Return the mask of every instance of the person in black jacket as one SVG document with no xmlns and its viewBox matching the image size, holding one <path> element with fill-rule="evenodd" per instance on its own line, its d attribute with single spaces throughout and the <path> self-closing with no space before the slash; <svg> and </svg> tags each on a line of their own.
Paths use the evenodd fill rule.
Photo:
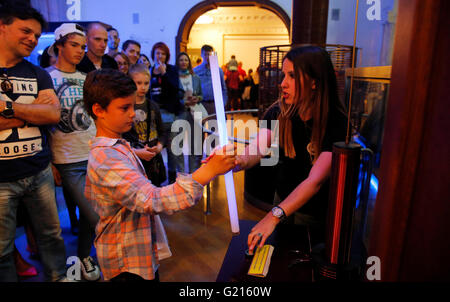
<svg viewBox="0 0 450 302">
<path fill-rule="evenodd" d="M 77 70 L 87 73 L 94 70 L 102 68 L 110 68 L 118 70 L 118 66 L 115 60 L 110 56 L 105 54 L 105 52 L 108 40 L 108 34 L 106 30 L 102 24 L 98 23 L 90 23 L 87 28 L 87 42 L 88 50 L 85 54 L 81 62 L 77 66 Z"/>
<path fill-rule="evenodd" d="M 180 101 L 180 87 L 178 69 L 176 66 L 168 64 L 170 56 L 170 51 L 166 44 L 162 42 L 158 42 L 153 47 L 151 53 L 151 57 L 155 64 L 151 69 L 151 74 L 150 89 L 151 99 L 157 103 L 160 107 L 164 131 L 169 138 L 167 143 L 168 163 L 169 183 L 173 183 L 176 179 L 177 165 L 176 155 L 173 152 L 171 144 L 173 138 L 180 133 L 171 131 L 172 123 L 177 119 L 179 114 L 182 113 L 183 107 Z"/>
</svg>

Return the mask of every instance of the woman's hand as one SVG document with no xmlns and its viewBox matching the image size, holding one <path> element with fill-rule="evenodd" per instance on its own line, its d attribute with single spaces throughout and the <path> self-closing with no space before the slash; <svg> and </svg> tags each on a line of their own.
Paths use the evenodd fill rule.
<svg viewBox="0 0 450 302">
<path fill-rule="evenodd" d="M 253 228 L 248 236 L 248 240 L 249 254 L 253 254 L 254 247 L 259 243 L 258 247 L 262 247 L 267 239 L 272 233 L 279 222 L 278 218 L 273 216 L 271 212 L 270 212 Z"/>
<path fill-rule="evenodd" d="M 185 105 L 185 106 L 189 107 L 192 106 L 196 104 L 193 100 L 193 97 L 191 96 L 187 98 L 184 103 Z"/>
<path fill-rule="evenodd" d="M 186 95 L 185 102 L 185 106 L 192 106 L 198 103 L 199 102 L 199 98 L 197 96 L 189 95 L 187 97 Z"/>
<path fill-rule="evenodd" d="M 192 104 L 194 105 L 198 103 L 199 102 L 199 98 L 198 97 L 193 95 L 194 96 L 191 96 L 190 102 L 194 103 Z"/>
<path fill-rule="evenodd" d="M 155 73 L 163 75 L 166 73 L 166 64 L 162 63 L 161 61 L 157 60 L 156 64 L 155 69 L 157 72 Z"/>
<path fill-rule="evenodd" d="M 237 156 L 236 157 L 236 165 L 233 169 L 233 172 L 239 172 L 239 171 L 247 169 L 247 167 L 248 161 L 245 156 L 239 155 Z"/>
</svg>

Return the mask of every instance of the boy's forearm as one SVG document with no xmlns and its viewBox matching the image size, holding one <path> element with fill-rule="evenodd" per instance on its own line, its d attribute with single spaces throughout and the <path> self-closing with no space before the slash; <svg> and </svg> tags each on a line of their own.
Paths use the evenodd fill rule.
<svg viewBox="0 0 450 302">
<path fill-rule="evenodd" d="M 213 179 L 217 176 L 214 172 L 212 172 L 210 168 L 209 169 L 208 164 L 204 165 L 203 165 L 198 169 L 192 173 L 192 179 L 203 185 L 203 186 L 207 184 Z"/>
</svg>

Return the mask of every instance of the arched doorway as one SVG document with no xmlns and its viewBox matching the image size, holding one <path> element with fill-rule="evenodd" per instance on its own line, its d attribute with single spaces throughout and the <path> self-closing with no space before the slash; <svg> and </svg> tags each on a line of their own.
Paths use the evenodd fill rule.
<svg viewBox="0 0 450 302">
<path fill-rule="evenodd" d="M 233 1 L 235 0 L 227 1 L 228 0 L 217 1 L 207 0 L 199 3 L 190 9 L 183 18 L 176 37 L 176 52 L 177 56 L 181 51 L 186 51 L 189 38 L 189 34 L 193 25 L 198 18 L 205 13 L 211 10 L 216 9 L 219 7 L 252 6 L 257 7 L 271 11 L 279 17 L 285 25 L 289 33 L 291 21 L 290 18 L 284 10 L 277 4 L 267 0 L 247 1 Z"/>
</svg>

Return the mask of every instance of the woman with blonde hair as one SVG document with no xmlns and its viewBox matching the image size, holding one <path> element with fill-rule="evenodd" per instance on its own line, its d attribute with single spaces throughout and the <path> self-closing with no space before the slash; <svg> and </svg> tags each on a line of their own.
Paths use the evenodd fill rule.
<svg viewBox="0 0 450 302">
<path fill-rule="evenodd" d="M 191 61 L 187 53 L 181 52 L 177 57 L 176 63 L 178 68 L 181 88 L 183 92 L 183 100 L 186 111 L 184 115 L 186 120 L 188 121 L 191 129 L 190 133 L 189 144 L 190 145 L 188 158 L 189 166 L 188 171 L 191 173 L 200 167 L 202 156 L 202 139 L 194 137 L 196 133 L 202 134 L 201 123 L 201 119 L 207 116 L 206 110 L 201 103 L 202 99 L 203 99 L 200 79 L 193 71 Z M 182 157 L 183 162 L 180 166 L 184 167 L 184 158 Z M 197 116 L 198 120 L 194 120 Z"/>
</svg>

